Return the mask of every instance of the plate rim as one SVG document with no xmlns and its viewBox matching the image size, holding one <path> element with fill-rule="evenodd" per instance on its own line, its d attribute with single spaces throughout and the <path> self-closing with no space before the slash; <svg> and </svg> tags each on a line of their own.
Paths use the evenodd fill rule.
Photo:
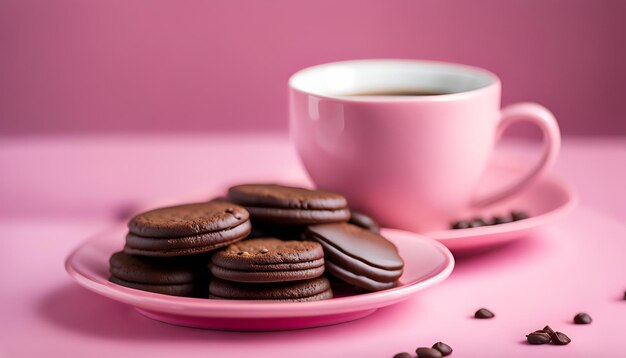
<svg viewBox="0 0 626 358">
<path fill-rule="evenodd" d="M 381 308 L 397 303 L 426 288 L 441 282 L 448 278 L 454 269 L 455 261 L 453 254 L 444 244 L 424 235 L 402 230 L 387 228 L 382 229 L 383 232 L 397 232 L 402 235 L 414 236 L 434 247 L 444 256 L 444 261 L 441 266 L 421 281 L 386 290 L 313 302 L 288 302 L 278 304 L 274 302 L 225 300 L 211 300 L 203 298 L 178 297 L 137 290 L 113 284 L 108 282 L 102 284 L 100 277 L 95 277 L 76 268 L 73 264 L 75 257 L 81 250 L 97 241 L 108 232 L 120 229 L 122 225 L 118 224 L 93 236 L 83 242 L 70 252 L 65 261 L 65 268 L 68 274 L 80 285 L 96 293 L 116 301 L 141 309 L 187 316 L 211 318 L 229 318 L 233 319 L 244 318 L 256 319 L 261 318 L 274 318 L 307 317 L 355 312 L 364 310 Z"/>
</svg>

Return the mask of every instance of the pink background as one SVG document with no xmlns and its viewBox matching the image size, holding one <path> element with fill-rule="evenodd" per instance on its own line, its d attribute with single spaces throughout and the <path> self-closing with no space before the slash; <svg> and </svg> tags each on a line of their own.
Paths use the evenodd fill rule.
<svg viewBox="0 0 626 358">
<path fill-rule="evenodd" d="M 383 57 L 434 59 L 479 65 L 500 74 L 504 82 L 504 103 L 526 100 L 539 102 L 554 110 L 565 134 L 626 134 L 626 108 L 623 104 L 626 79 L 626 2 L 617 0 L 517 0 L 513 1 L 491 0 L 465 1 L 431 0 L 375 1 L 352 0 L 344 1 L 319 0 L 310 2 L 282 0 L 264 1 L 223 0 L 218 1 L 60 0 L 4 0 L 0 2 L 0 134 L 143 131 L 285 130 L 287 126 L 287 77 L 296 70 L 314 64 L 345 59 Z"/>
<path fill-rule="evenodd" d="M 626 205 L 623 187 L 626 177 L 626 157 L 626 138 L 566 138 L 553 174 L 575 187 L 580 195 L 580 206 L 567 216 L 514 243 L 472 256 L 460 257 L 450 278 L 402 303 L 381 310 L 359 321 L 322 328 L 273 333 L 244 333 L 211 331 L 172 326 L 145 318 L 126 305 L 107 299 L 78 286 L 66 273 L 62 263 L 71 250 L 92 235 L 114 225 L 143 204 L 163 200 L 191 201 L 209 197 L 227 182 L 277 178 L 287 182 L 305 179 L 305 174 L 286 135 L 214 135 L 172 136 L 109 135 L 99 136 L 56 136 L 49 138 L 8 138 L 0 143 L 0 167 L 4 175 L 0 175 L 0 279 L 3 289 L 0 298 L 0 357 L 117 357 L 159 357 L 203 358 L 214 357 L 383 358 L 442 340 L 455 348 L 451 358 L 481 357 L 532 358 L 553 357 L 626 357 L 626 303 L 625 299 Z M 524 343 L 524 335 L 547 324 L 571 337 L 572 343 L 566 346 L 531 346 Z M 478 321 L 470 317 L 477 308 L 485 306 L 497 313 L 494 320 Z M 583 310 L 593 317 L 593 324 L 580 327 L 571 323 L 573 315 Z M 204 155 L 199 166 L 198 153 L 229 153 L 225 155 Z M 519 154 L 529 155 L 528 147 L 519 147 Z"/>
<path fill-rule="evenodd" d="M 435 59 L 466 63 L 491 69 L 503 78 L 505 104 L 525 100 L 540 102 L 555 111 L 565 134 L 626 134 L 626 45 L 626 0 L 405 0 L 399 1 L 329 0 L 303 1 L 183 0 L 0 0 L 0 173 L 0 232 L 6 253 L 0 261 L 0 280 L 11 287 L 0 298 L 0 356 L 222 356 L 324 356 L 343 355 L 383 357 L 442 339 L 455 347 L 454 357 L 496 354 L 509 357 L 587 356 L 625 353 L 623 281 L 626 228 L 626 201 L 624 197 L 626 138 L 567 138 L 553 172 L 579 190 L 582 206 L 563 220 L 543 228 L 539 234 L 482 255 L 460 259 L 450 279 L 418 296 L 357 322 L 325 328 L 268 334 L 245 334 L 187 329 L 148 320 L 127 307 L 92 293 L 71 282 L 60 264 L 74 246 L 153 200 L 201 196 L 226 181 L 304 175 L 292 147 L 284 134 L 252 134 L 166 135 L 172 132 L 203 132 L 237 130 L 287 130 L 287 77 L 304 66 L 344 59 L 382 57 Z M 565 347 L 523 345 L 523 334 L 548 323 L 572 336 L 573 343 Z M 497 312 L 497 320 L 477 323 L 468 316 L 483 304 Z M 587 310 L 594 318 L 593 325 L 581 327 L 570 324 L 572 314 Z M 61 134 L 43 138 L 29 134 Z M 198 153 L 209 153 L 198 162 Z"/>
</svg>

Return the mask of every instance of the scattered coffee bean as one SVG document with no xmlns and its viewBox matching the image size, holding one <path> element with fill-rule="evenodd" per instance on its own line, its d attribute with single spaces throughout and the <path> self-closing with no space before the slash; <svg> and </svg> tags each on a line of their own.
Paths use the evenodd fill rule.
<svg viewBox="0 0 626 358">
<path fill-rule="evenodd" d="M 469 224 L 469 227 L 472 228 L 478 227 L 487 226 L 487 224 L 484 219 L 480 218 L 473 218 Z"/>
<path fill-rule="evenodd" d="M 494 216 L 490 222 L 490 225 L 497 225 L 511 222 L 512 220 L 511 218 L 502 216 Z"/>
<path fill-rule="evenodd" d="M 577 324 L 589 324 L 592 322 L 592 318 L 586 313 L 578 313 L 574 318 L 574 323 Z"/>
<path fill-rule="evenodd" d="M 457 221 L 453 223 L 452 222 L 451 228 L 454 229 L 465 229 L 470 227 L 470 223 L 467 221 L 460 220 L 462 221 Z"/>
<path fill-rule="evenodd" d="M 437 342 L 431 347 L 434 349 L 438 350 L 441 354 L 443 357 L 450 355 L 453 351 L 453 349 L 448 345 L 442 342 Z"/>
<path fill-rule="evenodd" d="M 552 343 L 556 345 L 565 345 L 570 344 L 571 340 L 568 336 L 561 332 L 556 331 L 558 332 L 554 332 L 551 336 Z"/>
<path fill-rule="evenodd" d="M 412 358 L 411 354 L 410 354 L 406 352 L 401 352 L 403 353 L 399 353 L 393 356 L 393 358 Z"/>
<path fill-rule="evenodd" d="M 537 345 L 546 344 L 550 342 L 551 340 L 551 336 L 547 332 L 540 330 L 539 330 L 526 335 L 527 339 L 527 342 L 532 345 Z"/>
<path fill-rule="evenodd" d="M 624 293 L 624 300 L 626 300 L 626 290 Z"/>
<path fill-rule="evenodd" d="M 512 211 L 511 214 L 511 218 L 513 221 L 517 221 L 529 218 L 529 214 L 523 211 Z"/>
<path fill-rule="evenodd" d="M 442 358 L 443 354 L 439 351 L 437 349 L 425 347 L 416 348 L 417 358 Z"/>
<path fill-rule="evenodd" d="M 474 317 L 480 319 L 489 319 L 495 317 L 495 314 L 492 312 L 484 308 L 481 308 L 475 312 Z"/>
<path fill-rule="evenodd" d="M 555 331 L 551 329 L 552 328 L 548 325 L 547 325 L 543 328 L 542 332 L 543 331 L 547 333 L 551 336 L 555 333 Z"/>
</svg>

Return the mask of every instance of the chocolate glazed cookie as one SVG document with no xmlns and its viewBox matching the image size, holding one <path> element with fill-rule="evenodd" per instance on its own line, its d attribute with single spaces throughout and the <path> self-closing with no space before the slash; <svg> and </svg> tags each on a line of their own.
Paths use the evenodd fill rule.
<svg viewBox="0 0 626 358">
<path fill-rule="evenodd" d="M 357 211 L 351 210 L 351 216 L 349 220 L 349 223 L 363 228 L 375 233 L 380 233 L 380 227 L 378 223 L 371 217 L 363 213 Z"/>
<path fill-rule="evenodd" d="M 132 218 L 128 225 L 129 229 L 124 250 L 126 253 L 147 256 L 159 256 L 163 257 L 191 255 L 208 252 L 228 245 L 244 238 L 250 233 L 251 227 L 249 219 L 249 214 L 243 207 L 224 201 L 213 201 L 205 203 L 190 204 L 157 209 L 142 213 Z"/>
<path fill-rule="evenodd" d="M 274 238 L 258 238 L 243 241 L 230 245 L 224 250 L 218 252 L 212 256 L 211 272 L 214 276 L 231 281 L 254 283 L 279 282 L 305 280 L 321 276 L 324 271 L 324 255 L 321 245 L 315 242 L 305 241 L 285 241 Z"/>
<path fill-rule="evenodd" d="M 346 223 L 335 223 L 309 226 L 304 235 L 307 240 L 313 240 L 319 242 L 324 249 L 326 268 L 332 275 L 344 281 L 361 288 L 372 291 L 376 291 L 394 287 L 402 274 L 404 263 L 393 244 L 382 236 L 357 226 Z"/>
<path fill-rule="evenodd" d="M 253 222 L 262 224 L 303 225 L 348 221 L 350 217 L 350 212 L 348 208 L 346 199 L 341 195 L 329 192 L 270 184 L 245 184 L 236 186 L 230 188 L 228 194 L 229 200 L 245 207 L 249 212 Z"/>
</svg>

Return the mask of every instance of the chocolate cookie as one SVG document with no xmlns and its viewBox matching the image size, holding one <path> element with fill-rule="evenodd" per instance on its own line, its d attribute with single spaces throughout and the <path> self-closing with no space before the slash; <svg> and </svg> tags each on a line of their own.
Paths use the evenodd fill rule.
<svg viewBox="0 0 626 358">
<path fill-rule="evenodd" d="M 255 223 L 252 228 L 251 232 L 247 238 L 265 238 L 270 237 L 277 238 L 283 240 L 297 240 L 301 238 L 306 226 L 292 226 L 270 225 L 261 225 Z"/>
<path fill-rule="evenodd" d="M 245 207 L 250 213 L 251 219 L 256 223 L 290 225 L 303 225 L 347 221 L 350 217 L 346 199 L 341 195 L 323 191 L 269 184 L 246 184 L 230 187 L 228 194 L 229 200 Z"/>
<path fill-rule="evenodd" d="M 157 209 L 142 213 L 133 217 L 129 223 L 129 232 L 126 239 L 125 253 L 147 256 L 179 256 L 199 254 L 217 249 L 245 238 L 250 233 L 251 227 L 248 213 L 243 207 L 224 201 L 213 201 L 205 203 L 190 204 Z"/>
<path fill-rule="evenodd" d="M 324 249 L 326 268 L 331 274 L 344 281 L 361 288 L 372 291 L 376 291 L 394 287 L 402 274 L 404 263 L 397 251 L 395 245 L 380 235 L 354 225 L 346 223 L 335 223 L 309 226 L 304 235 L 306 239 L 319 242 Z"/>
<path fill-rule="evenodd" d="M 363 213 L 351 210 L 351 216 L 349 220 L 349 223 L 366 229 L 371 232 L 378 233 L 380 232 L 380 227 L 378 223 L 371 217 Z"/>
<path fill-rule="evenodd" d="M 196 283 L 197 275 L 193 264 L 183 262 L 179 260 L 170 260 L 130 255 L 121 251 L 113 254 L 109 261 L 111 274 L 110 281 L 123 286 L 136 289 L 169 295 L 182 296 L 193 296 L 196 292 Z"/>
<path fill-rule="evenodd" d="M 258 238 L 243 241 L 230 245 L 225 249 L 214 254 L 210 268 L 212 274 L 217 277 L 231 281 L 255 283 L 266 282 L 281 282 L 311 279 L 322 275 L 324 271 L 324 254 L 321 245 L 315 242 L 305 241 L 285 241 L 274 238 Z"/>
<path fill-rule="evenodd" d="M 324 277 L 319 277 L 307 280 L 287 282 L 255 284 L 256 283 L 239 283 L 215 278 L 210 282 L 209 291 L 209 298 L 218 299 L 260 300 L 286 302 L 294 302 L 317 301 L 332 298 L 333 296 L 329 281 Z"/>
</svg>

